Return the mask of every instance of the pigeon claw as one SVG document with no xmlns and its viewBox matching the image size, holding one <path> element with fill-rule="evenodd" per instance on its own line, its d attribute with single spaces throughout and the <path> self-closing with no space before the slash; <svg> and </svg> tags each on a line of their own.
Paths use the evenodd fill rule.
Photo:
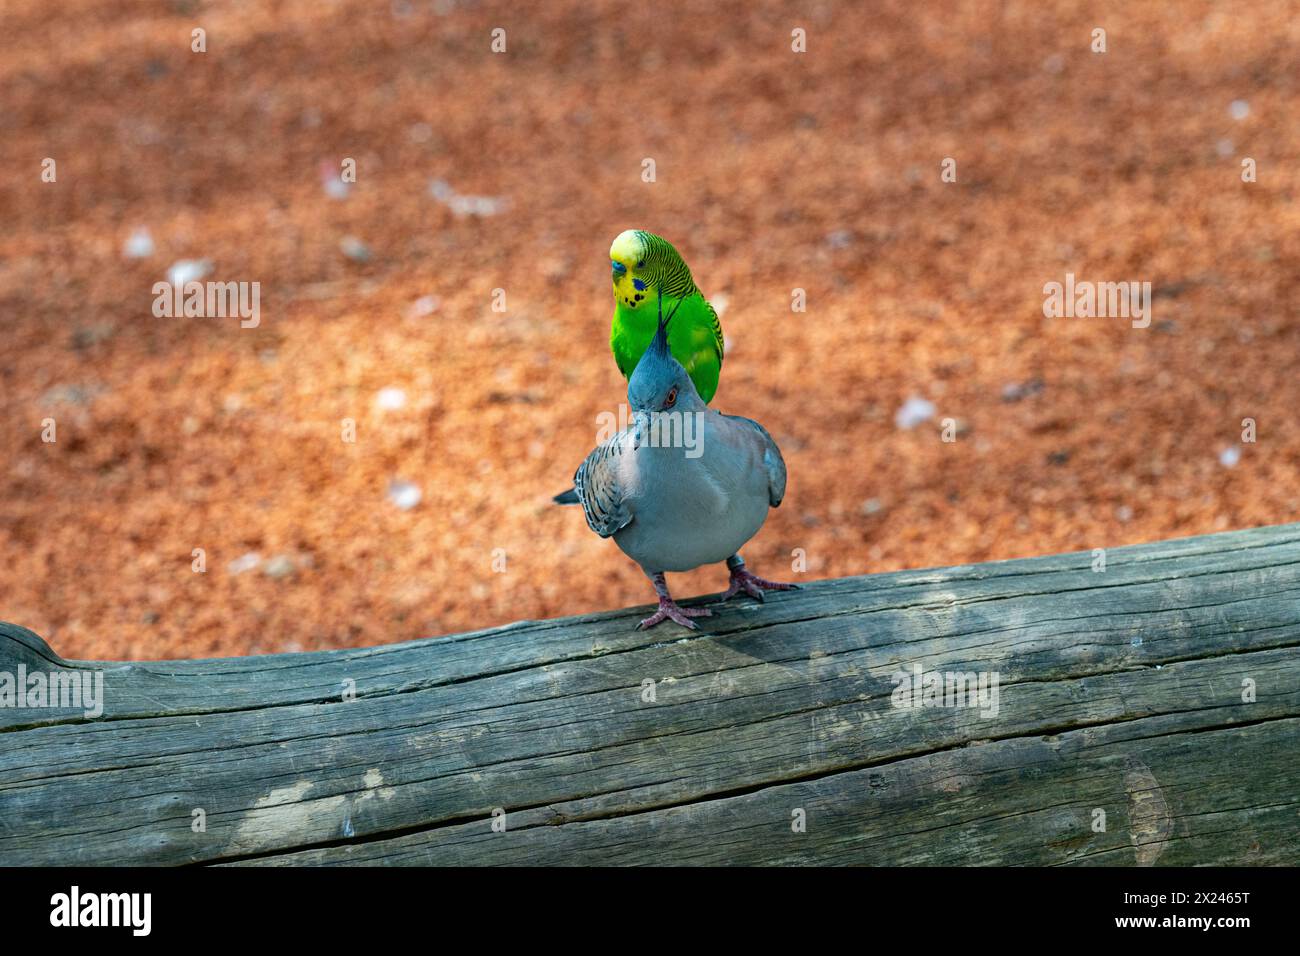
<svg viewBox="0 0 1300 956">
<path fill-rule="evenodd" d="M 742 592 L 762 602 L 765 600 L 763 592 L 767 590 L 798 590 L 801 586 L 794 584 L 770 581 L 759 577 L 748 572 L 742 566 L 730 570 L 730 585 L 720 600 L 725 601 Z"/>
<path fill-rule="evenodd" d="M 712 611 L 707 608 L 682 608 L 670 599 L 661 599 L 657 610 L 654 614 L 640 622 L 638 626 L 638 630 L 645 630 L 655 626 L 666 620 L 671 620 L 683 626 L 693 630 L 698 629 L 698 625 L 690 618 L 711 616 Z"/>
</svg>

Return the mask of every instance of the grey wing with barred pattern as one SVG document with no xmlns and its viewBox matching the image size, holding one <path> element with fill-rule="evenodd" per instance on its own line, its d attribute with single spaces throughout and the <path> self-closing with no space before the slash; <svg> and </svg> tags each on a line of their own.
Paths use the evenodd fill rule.
<svg viewBox="0 0 1300 956">
<path fill-rule="evenodd" d="M 577 470 L 574 478 L 576 495 L 583 507 L 587 522 L 592 531 L 604 538 L 609 537 L 628 525 L 634 517 L 623 498 L 618 475 L 618 461 L 624 452 L 623 441 L 629 438 L 629 433 L 624 432 L 613 436 L 590 453 Z"/>
</svg>

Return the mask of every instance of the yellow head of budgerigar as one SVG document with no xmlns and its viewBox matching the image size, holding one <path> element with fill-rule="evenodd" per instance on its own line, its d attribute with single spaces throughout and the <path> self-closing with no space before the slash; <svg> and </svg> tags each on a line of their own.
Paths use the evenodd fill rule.
<svg viewBox="0 0 1300 956">
<path fill-rule="evenodd" d="M 636 230 L 627 230 L 617 235 L 610 248 L 610 255 L 614 296 L 619 304 L 635 310 L 651 300 L 652 284 L 646 272 L 649 249 L 643 232 Z"/>
</svg>

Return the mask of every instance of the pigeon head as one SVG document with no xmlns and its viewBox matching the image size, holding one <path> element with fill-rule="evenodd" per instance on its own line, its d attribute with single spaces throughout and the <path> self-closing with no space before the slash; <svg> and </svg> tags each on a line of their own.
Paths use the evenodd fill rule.
<svg viewBox="0 0 1300 956">
<path fill-rule="evenodd" d="M 685 368 L 673 357 L 668 341 L 667 333 L 673 312 L 665 318 L 662 311 L 662 292 L 659 296 L 659 324 L 654 338 L 642 356 L 628 382 L 628 401 L 635 413 L 650 413 L 673 410 L 692 411 L 704 410 L 705 406 Z"/>
</svg>

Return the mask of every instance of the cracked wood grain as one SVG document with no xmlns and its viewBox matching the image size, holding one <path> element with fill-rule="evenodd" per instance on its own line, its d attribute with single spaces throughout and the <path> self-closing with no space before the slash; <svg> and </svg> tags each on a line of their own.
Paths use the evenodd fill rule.
<svg viewBox="0 0 1300 956">
<path fill-rule="evenodd" d="M 104 716 L 0 708 L 0 864 L 101 863 L 503 863 L 1008 863 L 1141 865 L 1300 862 L 1300 524 L 1114 549 L 1098 574 L 1088 553 L 820 582 L 759 606 L 733 602 L 697 633 L 632 630 L 641 608 L 367 649 L 208 661 L 66 662 L 30 631 L 0 624 L 0 672 L 24 667 L 105 673 Z M 997 673 L 998 709 L 895 707 L 895 673 L 924 670 Z M 504 811 L 505 832 L 493 831 L 493 810 Z M 191 827 L 200 808 L 207 828 Z"/>
</svg>

